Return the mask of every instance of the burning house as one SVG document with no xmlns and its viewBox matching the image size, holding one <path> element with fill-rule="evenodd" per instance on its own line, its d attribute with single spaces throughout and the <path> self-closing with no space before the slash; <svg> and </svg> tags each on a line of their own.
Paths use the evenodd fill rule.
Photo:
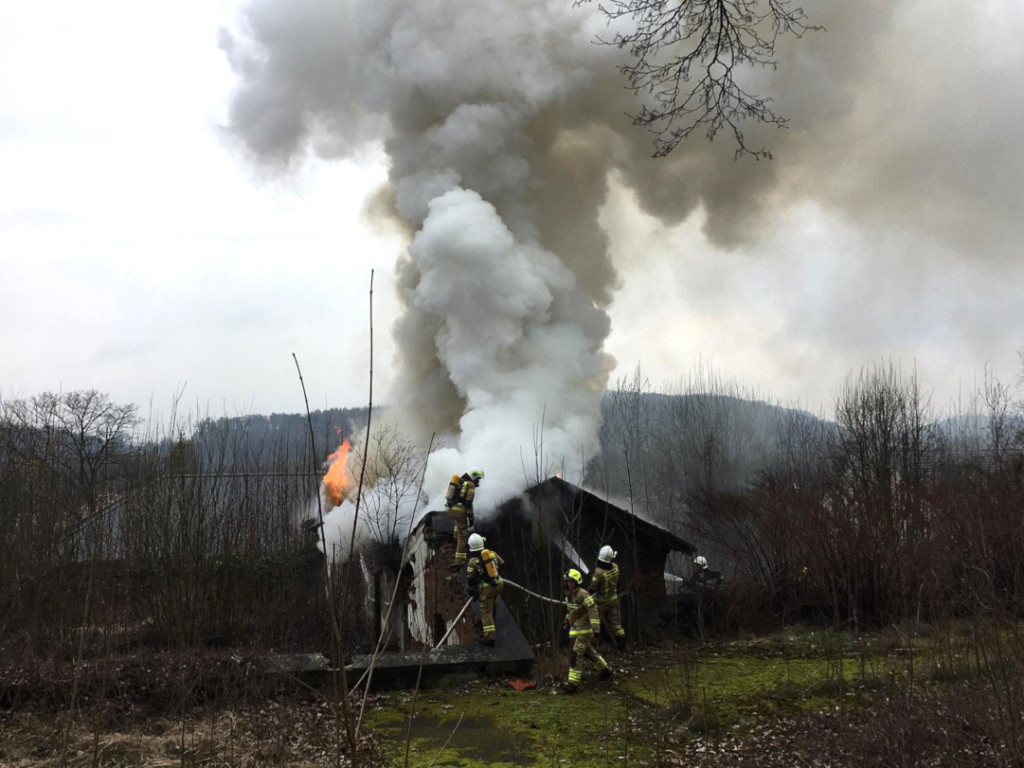
<svg viewBox="0 0 1024 768">
<path fill-rule="evenodd" d="M 449 570 L 455 546 L 453 521 L 442 511 L 427 512 L 409 536 L 390 628 L 392 652 L 373 661 L 375 686 L 389 687 L 486 674 L 528 675 L 533 667 L 535 649 L 563 642 L 561 586 L 563 572 L 572 566 L 588 574 L 601 545 L 608 544 L 618 551 L 620 599 L 623 622 L 632 638 L 643 638 L 653 630 L 668 604 L 665 582 L 665 565 L 670 552 L 694 553 L 690 543 L 588 491 L 555 477 L 536 485 L 498 507 L 494 514 L 477 519 L 476 529 L 505 561 L 501 574 L 507 583 L 496 609 L 497 646 L 485 649 L 474 642 L 474 603 L 467 607 L 463 574 Z M 368 592 L 366 606 L 378 627 L 387 602 L 376 589 Z M 370 656 L 355 656 L 347 669 L 357 679 L 372 665 Z"/>
<path fill-rule="evenodd" d="M 396 528 L 375 531 L 352 553 L 359 566 L 360 584 L 354 589 L 355 611 L 345 624 L 365 638 L 350 645 L 359 654 L 348 659 L 348 669 L 358 677 L 372 667 L 376 686 L 395 686 L 484 674 L 530 674 L 536 648 L 563 643 L 562 576 L 569 567 L 588 574 L 596 562 L 598 549 L 606 543 L 618 552 L 620 609 L 628 635 L 639 640 L 652 636 L 668 605 L 665 578 L 666 563 L 671 553 L 693 554 L 694 548 L 680 537 L 578 486 L 554 476 L 501 503 L 491 512 L 477 515 L 475 529 L 503 559 L 502 575 L 507 584 L 496 608 L 497 646 L 485 649 L 475 643 L 478 605 L 467 600 L 463 572 L 450 570 L 455 548 L 454 522 L 443 510 L 425 513 L 400 547 Z M 333 509 L 325 518 L 333 520 L 346 509 L 345 497 L 354 485 L 346 467 L 348 442 L 329 458 L 330 465 L 323 479 L 324 502 Z M 364 654 L 378 644 L 372 638 L 382 638 L 380 647 L 389 653 L 375 660 Z"/>
<path fill-rule="evenodd" d="M 505 561 L 501 574 L 507 582 L 502 599 L 518 628 L 534 645 L 558 641 L 564 611 L 560 603 L 562 575 L 570 566 L 589 574 L 602 544 L 610 544 L 618 553 L 622 617 L 628 633 L 641 638 L 651 631 L 666 603 L 665 566 L 670 552 L 694 553 L 690 543 L 582 488 L 555 477 L 529 488 L 525 493 L 500 505 L 494 514 L 478 518 L 475 530 L 486 538 L 488 547 L 498 552 Z M 448 633 L 447 644 L 473 643 L 472 621 L 464 619 L 454 629 L 450 625 L 465 599 L 460 585 L 453 585 L 447 569 L 454 548 L 453 523 L 443 511 L 426 514 L 412 534 L 408 547 L 409 599 L 405 612 L 409 635 L 419 643 L 436 644 Z M 498 632 L 501 645 L 502 628 L 499 622 Z"/>
</svg>

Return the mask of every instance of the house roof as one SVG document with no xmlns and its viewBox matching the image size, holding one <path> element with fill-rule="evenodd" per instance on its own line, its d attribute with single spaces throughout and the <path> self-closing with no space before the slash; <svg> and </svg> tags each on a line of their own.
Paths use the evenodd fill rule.
<svg viewBox="0 0 1024 768">
<path fill-rule="evenodd" d="M 581 487 L 557 477 L 552 477 L 528 489 L 525 494 L 535 509 L 543 509 L 549 505 L 562 509 L 576 509 L 588 517 L 599 513 L 606 524 L 618 528 L 631 538 L 640 537 L 656 541 L 665 551 L 678 551 L 689 555 L 696 551 L 694 546 L 665 528 L 645 519 L 638 514 L 628 511 Z M 499 506 L 499 510 L 503 510 L 508 506 L 516 504 L 516 499 Z"/>
<path fill-rule="evenodd" d="M 478 515 L 478 526 L 485 529 L 498 520 L 517 517 L 524 518 L 537 516 L 555 518 L 550 526 L 541 527 L 561 529 L 560 520 L 571 515 L 577 519 L 574 525 L 576 535 L 569 535 L 579 545 L 585 545 L 585 540 L 601 539 L 601 543 L 610 543 L 641 540 L 666 552 L 680 552 L 690 555 L 697 551 L 693 545 L 665 528 L 626 510 L 588 490 L 557 477 L 552 477 L 530 487 L 520 496 L 508 499 L 497 506 L 497 514 L 483 522 Z M 421 531 L 426 527 L 438 532 L 449 533 L 453 532 L 453 522 L 442 512 L 430 512 L 416 526 L 416 531 Z M 562 538 L 566 531 L 562 531 L 555 539 Z"/>
</svg>

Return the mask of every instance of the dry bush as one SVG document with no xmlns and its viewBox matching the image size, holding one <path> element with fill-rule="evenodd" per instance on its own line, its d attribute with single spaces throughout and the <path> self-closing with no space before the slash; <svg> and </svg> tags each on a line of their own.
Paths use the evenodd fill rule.
<svg viewBox="0 0 1024 768">
<path fill-rule="evenodd" d="M 341 767 L 353 765 L 334 707 L 329 702 L 289 701 L 229 709 L 193 709 L 177 718 L 153 718 L 133 724 L 107 720 L 88 712 L 72 721 L 66 750 L 57 734 L 53 717 L 32 713 L 0 714 L 0 764 L 32 766 L 36 768 L 123 768 L 134 765 L 149 768 L 190 768 L 194 767 L 241 768 L 245 766 L 289 766 L 293 768 L 328 764 Z M 378 751 L 373 736 L 363 735 L 359 740 L 358 765 L 378 764 Z"/>
<path fill-rule="evenodd" d="M 75 689 L 77 706 L 98 716 L 130 722 L 153 717 L 179 714 L 198 706 L 237 706 L 286 694 L 291 696 L 303 692 L 303 688 L 285 676 L 262 674 L 251 662 L 226 652 L 197 651 L 192 652 L 137 653 L 129 656 L 109 656 L 82 663 L 51 660 L 27 666 L 5 666 L 0 669 L 0 707 L 8 710 L 36 712 L 41 714 L 63 712 L 72 704 L 71 693 Z"/>
</svg>

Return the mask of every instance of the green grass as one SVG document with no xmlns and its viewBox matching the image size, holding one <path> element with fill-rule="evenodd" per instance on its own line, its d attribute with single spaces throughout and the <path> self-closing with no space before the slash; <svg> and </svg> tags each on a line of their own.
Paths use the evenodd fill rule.
<svg viewBox="0 0 1024 768">
<path fill-rule="evenodd" d="M 422 692 L 416 703 L 408 765 L 418 768 L 432 764 L 439 766 L 589 766 L 622 765 L 619 755 L 633 755 L 639 765 L 647 764 L 652 747 L 638 738 L 647 728 L 646 721 L 658 708 L 634 698 L 613 683 L 592 683 L 580 693 L 569 697 L 544 688 L 518 692 L 500 682 L 483 682 L 454 689 Z M 387 706 L 377 707 L 366 720 L 377 735 L 391 765 L 403 765 L 411 693 L 392 697 Z"/>
<path fill-rule="evenodd" d="M 799 628 L 768 637 L 701 646 L 674 645 L 608 659 L 617 673 L 612 681 L 600 682 L 588 671 L 582 691 L 572 696 L 556 693 L 552 683 L 519 693 L 500 680 L 482 681 L 455 688 L 422 691 L 416 701 L 408 758 L 411 768 L 478 766 L 656 766 L 672 763 L 666 759 L 696 735 L 740 734 L 764 719 L 795 713 L 866 707 L 878 696 L 913 684 L 934 685 L 938 675 L 949 674 L 949 656 L 941 656 L 932 642 L 895 633 L 858 639 L 848 633 L 814 632 Z M 378 737 L 388 765 L 404 766 L 411 691 L 385 697 L 367 716 L 366 723 Z"/>
</svg>

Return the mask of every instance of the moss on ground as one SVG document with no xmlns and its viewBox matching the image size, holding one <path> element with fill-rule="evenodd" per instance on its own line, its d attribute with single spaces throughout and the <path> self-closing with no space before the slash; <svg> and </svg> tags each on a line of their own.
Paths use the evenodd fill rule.
<svg viewBox="0 0 1024 768">
<path fill-rule="evenodd" d="M 411 691 L 384 697 L 366 716 L 366 723 L 377 736 L 389 765 L 405 766 L 406 738 L 409 733 L 408 765 L 412 768 L 479 766 L 651 766 L 671 764 L 671 757 L 692 737 L 701 734 L 743 733 L 752 723 L 798 711 L 821 711 L 864 706 L 882 690 L 903 684 L 916 673 L 923 682 L 934 667 L 929 647 L 876 636 L 869 643 L 842 633 L 816 633 L 797 630 L 768 638 L 719 644 L 665 647 L 608 659 L 616 673 L 613 680 L 599 683 L 590 671 L 579 694 L 559 694 L 553 681 L 520 693 L 501 680 L 484 680 L 453 688 L 422 691 L 415 699 L 415 712 L 409 732 Z"/>
<path fill-rule="evenodd" d="M 645 741 L 658 708 L 634 697 L 614 683 L 592 683 L 574 696 L 559 693 L 553 688 L 517 691 L 502 682 L 487 682 L 441 691 L 424 691 L 416 700 L 409 751 L 409 765 L 418 768 L 422 766 L 590 766 L 621 765 L 623 755 L 636 765 L 647 765 L 653 748 Z M 392 765 L 404 765 L 405 745 L 412 695 L 393 696 L 386 706 L 377 706 L 366 720 L 377 735 L 385 753 Z"/>
<path fill-rule="evenodd" d="M 834 765 L 1022 765 L 1019 723 L 1003 716 L 1019 703 L 1024 626 L 963 621 L 935 627 L 899 627 L 867 637 L 797 628 L 773 635 L 706 644 L 678 643 L 607 656 L 615 671 L 614 680 L 599 683 L 589 669 L 581 692 L 571 696 L 555 693 L 568 665 L 567 652 L 539 659 L 534 671 L 539 687 L 520 693 L 498 678 L 424 691 L 415 699 L 408 762 L 409 766 L 584 766 L 777 766 L 810 765 L 826 731 L 834 754 L 862 755 L 861 763 L 836 761 Z M 291 766 L 295 768 L 348 765 L 340 709 L 334 698 L 269 692 L 262 682 L 252 690 L 236 689 L 238 698 L 168 709 L 167 684 L 183 679 L 177 660 L 138 680 L 161 695 L 140 699 L 141 684 L 128 695 L 96 700 L 71 716 L 53 706 L 70 694 L 54 679 L 40 676 L 38 689 L 7 687 L 29 693 L 16 707 L 0 708 L 0 765 L 45 767 L 150 765 L 213 766 Z M 359 737 L 359 766 L 404 766 L 412 692 L 372 695 Z M 159 715 L 149 708 L 161 703 Z"/>
</svg>

